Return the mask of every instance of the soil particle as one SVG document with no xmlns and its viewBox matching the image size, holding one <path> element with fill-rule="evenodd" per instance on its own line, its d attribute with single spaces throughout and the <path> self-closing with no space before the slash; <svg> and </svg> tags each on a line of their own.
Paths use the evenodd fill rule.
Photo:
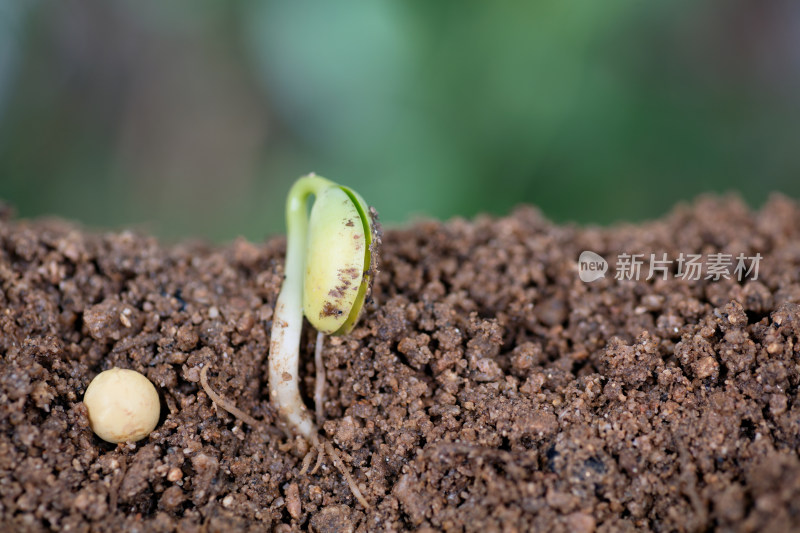
<svg viewBox="0 0 800 533">
<path fill-rule="evenodd" d="M 285 495 L 287 511 L 292 518 L 296 520 L 302 516 L 302 504 L 300 499 L 298 486 L 297 483 L 292 483 L 286 488 L 286 497 Z"/>
<path fill-rule="evenodd" d="M 325 339 L 325 431 L 372 507 L 363 509 L 329 459 L 313 474 L 299 474 L 309 446 L 301 440 L 278 437 L 276 416 L 266 393 L 266 361 L 274 306 L 283 276 L 284 239 L 254 245 L 241 239 L 222 249 L 187 243 L 169 247 L 131 233 L 93 235 L 61 221 L 14 221 L 4 210 L 0 222 L 0 530 L 7 531 L 468 531 L 800 531 L 800 208 L 778 196 L 756 213 L 734 198 L 703 198 L 651 223 L 603 229 L 553 225 L 529 207 L 504 218 L 426 222 L 384 233 L 381 270 L 360 324 L 347 336 Z M 152 435 L 136 444 L 111 445 L 92 435 L 81 398 L 93 376 L 114 366 L 139 370 L 155 384 L 162 400 L 162 417 Z M 615 257 L 621 253 L 762 255 L 757 279 L 661 279 L 622 281 L 614 279 Z M 579 281 L 576 258 L 586 249 L 610 259 L 609 274 L 591 284 Z M 301 344 L 301 390 L 309 403 L 314 391 L 314 332 L 307 328 Z M 248 424 L 214 405 L 200 384 L 201 370 L 210 366 L 211 389 L 259 422 Z"/>
<path fill-rule="evenodd" d="M 350 519 L 351 511 L 347 506 L 341 505 L 331 505 L 323 508 L 311 518 L 310 523 L 312 530 L 318 533 L 352 533 L 355 529 L 352 520 Z"/>
</svg>

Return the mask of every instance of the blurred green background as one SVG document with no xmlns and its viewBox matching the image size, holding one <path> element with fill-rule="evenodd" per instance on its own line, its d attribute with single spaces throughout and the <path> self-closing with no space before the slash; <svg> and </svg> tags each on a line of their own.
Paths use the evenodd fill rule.
<svg viewBox="0 0 800 533">
<path fill-rule="evenodd" d="M 520 203 L 537 204 L 551 220 L 599 223 L 652 218 L 701 192 L 736 190 L 755 207 L 773 190 L 800 197 L 800 2 L 579 0 L 531 2 L 339 0 L 335 2 L 269 1 L 0 0 L 0 198 L 15 205 L 20 216 L 59 215 L 101 228 L 135 227 L 170 240 L 194 236 L 223 242 L 241 234 L 254 241 L 283 231 L 283 202 L 292 180 L 311 170 L 354 187 L 377 208 L 389 226 L 423 216 L 445 218 L 486 212 L 501 215 Z"/>
</svg>

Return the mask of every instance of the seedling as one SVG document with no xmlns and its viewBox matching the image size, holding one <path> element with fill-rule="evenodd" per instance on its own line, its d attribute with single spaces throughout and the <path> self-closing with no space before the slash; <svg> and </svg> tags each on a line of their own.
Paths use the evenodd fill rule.
<svg viewBox="0 0 800 533">
<path fill-rule="evenodd" d="M 355 325 L 370 291 L 379 241 L 375 213 L 355 191 L 312 174 L 299 178 L 289 192 L 287 203 L 287 245 L 285 275 L 273 316 L 269 361 L 270 396 L 278 412 L 290 430 L 304 437 L 315 445 L 319 444 L 317 426 L 302 401 L 299 390 L 299 345 L 304 315 L 319 332 L 317 343 L 317 362 L 318 378 L 316 398 L 320 404 L 321 370 L 320 351 L 323 334 L 341 335 L 350 332 Z M 308 216 L 308 198 L 315 195 L 315 201 Z"/>
</svg>

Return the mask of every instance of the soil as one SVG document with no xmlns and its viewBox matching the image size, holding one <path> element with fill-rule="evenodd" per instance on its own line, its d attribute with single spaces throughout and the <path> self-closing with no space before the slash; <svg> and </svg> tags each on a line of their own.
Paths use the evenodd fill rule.
<svg viewBox="0 0 800 533">
<path fill-rule="evenodd" d="M 281 436 L 266 391 L 266 364 L 273 309 L 283 274 L 284 239 L 216 247 L 196 243 L 162 246 L 155 239 L 128 233 L 93 234 L 61 220 L 16 221 L 2 208 L 0 227 L 0 531 L 125 531 L 488 531 L 800 531 L 800 207 L 777 195 L 756 213 L 735 198 L 702 198 L 652 223 L 601 228 L 553 225 L 532 208 L 520 208 L 506 218 L 423 222 L 386 232 L 373 298 L 356 329 L 346 337 L 327 338 L 324 353 L 327 378 L 324 427 L 371 506 L 362 508 L 329 458 L 315 474 L 299 474 L 308 444 Z M 107 444 L 91 432 L 81 400 L 88 383 L 100 371 L 116 366 L 141 371 L 156 385 L 162 400 L 162 418 L 151 436 L 135 444 Z M 763 256 L 757 279 L 615 281 L 615 258 L 619 253 L 725 253 Z M 606 278 L 587 284 L 578 279 L 577 257 L 585 249 L 613 260 Z M 198 381 L 205 365 L 211 387 L 258 421 L 253 427 L 215 406 Z M 302 349 L 305 398 L 314 397 L 314 333 L 307 326 Z"/>
</svg>

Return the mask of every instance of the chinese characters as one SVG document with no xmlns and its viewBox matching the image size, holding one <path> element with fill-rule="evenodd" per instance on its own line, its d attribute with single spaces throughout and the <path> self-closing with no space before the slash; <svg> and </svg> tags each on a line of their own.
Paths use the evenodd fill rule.
<svg viewBox="0 0 800 533">
<path fill-rule="evenodd" d="M 723 279 L 734 279 L 741 281 L 746 279 L 757 280 L 759 265 L 762 258 L 761 254 L 757 253 L 753 256 L 745 256 L 744 252 L 737 255 L 723 253 L 699 254 L 686 254 L 682 253 L 675 259 L 669 259 L 666 253 L 658 255 L 653 253 L 649 254 L 649 261 L 645 262 L 645 254 L 634 254 L 622 253 L 617 256 L 615 279 L 620 280 L 638 280 L 642 279 L 649 280 L 656 278 L 667 279 L 673 270 L 673 265 L 678 266 L 673 277 L 689 281 L 697 281 L 701 279 L 715 281 Z"/>
</svg>

